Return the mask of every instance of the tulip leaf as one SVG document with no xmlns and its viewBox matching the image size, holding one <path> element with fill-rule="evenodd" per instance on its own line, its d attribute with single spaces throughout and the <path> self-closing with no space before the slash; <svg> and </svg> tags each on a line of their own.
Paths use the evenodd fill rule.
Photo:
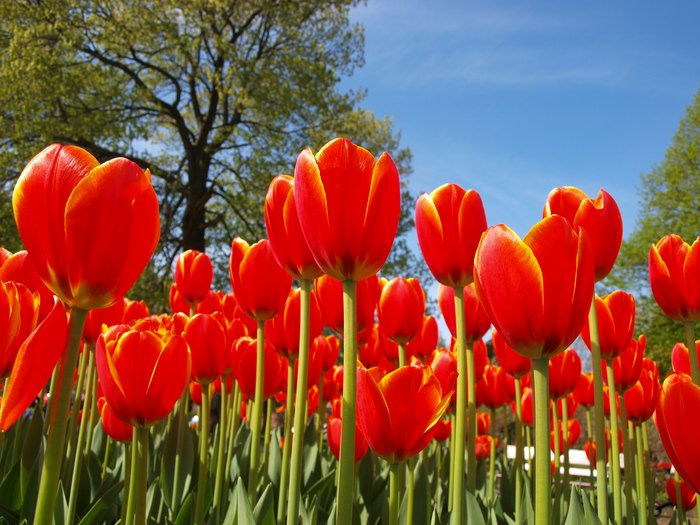
<svg viewBox="0 0 700 525">
<path fill-rule="evenodd" d="M 274 505 L 274 492 L 271 484 L 268 483 L 257 503 L 253 511 L 255 523 L 259 525 L 275 525 L 276 521 Z"/>
<path fill-rule="evenodd" d="M 123 482 L 119 481 L 99 496 L 88 511 L 80 521 L 78 525 L 96 525 L 113 521 L 113 513 L 115 509 L 123 488 Z"/>
<path fill-rule="evenodd" d="M 596 511 L 591 504 L 588 498 L 582 495 L 581 497 L 583 504 L 584 522 L 589 524 L 596 525 L 602 525 L 599 519 Z"/>
<path fill-rule="evenodd" d="M 471 525 L 485 525 L 484 517 L 481 506 L 476 497 L 468 491 L 465 491 L 466 505 L 466 510 L 467 522 Z"/>
<path fill-rule="evenodd" d="M 321 471 L 319 461 L 319 448 L 317 445 L 317 435 L 315 426 L 312 419 L 311 423 L 306 426 L 304 435 L 303 466 L 302 483 L 305 488 L 313 483 L 321 477 Z"/>
<path fill-rule="evenodd" d="M 521 519 L 515 525 L 523 525 L 535 523 L 535 516 L 531 496 L 531 479 L 527 476 L 523 476 L 523 491 L 521 501 Z"/>
<path fill-rule="evenodd" d="M 186 496 L 178 513 L 177 517 L 175 521 L 175 525 L 190 525 L 193 520 L 193 493 L 189 492 Z"/>
<path fill-rule="evenodd" d="M 268 462 L 268 476 L 270 480 L 277 489 L 279 489 L 281 473 L 282 453 L 282 448 L 280 444 L 280 436 L 279 431 L 275 431 L 271 438 L 272 442 L 270 448 Z"/>
<path fill-rule="evenodd" d="M 422 459 L 418 459 L 414 469 L 414 521 L 418 523 L 427 523 L 429 519 L 429 513 L 432 506 L 432 503 L 429 491 L 429 486 L 428 473 Z M 409 468 L 414 461 L 413 459 L 409 461 Z"/>
<path fill-rule="evenodd" d="M 324 499 L 323 496 L 329 493 L 334 497 L 334 490 L 335 470 L 333 470 L 321 478 L 308 488 L 304 495 L 308 498 L 314 497 L 314 496 L 318 497 L 320 501 Z"/>
<path fill-rule="evenodd" d="M 178 507 L 183 501 L 191 485 L 194 466 L 195 450 L 193 432 L 185 426 L 182 433 L 182 449 L 179 460 L 177 451 L 178 429 L 177 421 L 175 418 L 164 439 L 160 464 L 160 482 L 162 494 L 166 505 L 171 509 Z M 174 487 L 175 479 L 175 468 L 179 463 L 179 478 L 178 487 Z"/>
<path fill-rule="evenodd" d="M 21 467 L 20 477 L 23 499 L 25 499 L 30 476 L 34 466 L 43 455 L 42 449 L 43 429 L 43 421 L 40 410 L 35 409 L 24 437 L 24 443 L 22 448 Z"/>
<path fill-rule="evenodd" d="M 65 492 L 63 486 L 63 482 L 59 480 L 59 487 L 58 485 L 57 495 L 54 508 L 54 525 L 66 525 L 67 518 L 68 514 L 68 502 L 66 501 Z"/>
<path fill-rule="evenodd" d="M 240 477 L 235 490 L 235 496 L 237 500 L 238 514 L 238 525 L 255 525 L 256 523 L 248 496 Z"/>
<path fill-rule="evenodd" d="M 579 493 L 573 485 L 571 488 L 569 507 L 564 525 L 576 525 L 584 522 L 584 514 Z"/>
<path fill-rule="evenodd" d="M 9 510 L 17 511 L 21 508 L 22 502 L 22 493 L 20 480 L 21 474 L 21 466 L 20 462 L 16 462 L 11 468 L 0 484 L 0 500 Z"/>
<path fill-rule="evenodd" d="M 503 469 L 500 479 L 500 496 L 497 500 L 500 504 L 505 515 L 514 516 L 515 510 L 515 485 L 516 477 L 521 475 L 519 470 L 514 467 L 513 469 Z"/>
</svg>

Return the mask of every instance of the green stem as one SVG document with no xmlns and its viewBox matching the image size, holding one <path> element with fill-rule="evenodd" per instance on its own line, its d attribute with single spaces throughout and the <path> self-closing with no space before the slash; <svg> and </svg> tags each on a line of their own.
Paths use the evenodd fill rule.
<svg viewBox="0 0 700 525">
<path fill-rule="evenodd" d="M 398 525 L 399 496 L 398 479 L 398 471 L 400 464 L 398 463 L 394 463 L 390 465 L 390 485 L 389 508 L 389 525 Z"/>
<path fill-rule="evenodd" d="M 94 430 L 97 425 L 99 418 L 99 412 L 97 406 L 97 382 L 95 378 L 92 383 L 91 388 L 91 398 L 86 440 L 84 446 L 84 453 L 88 454 L 91 449 L 93 440 Z"/>
<path fill-rule="evenodd" d="M 79 429 L 78 437 L 75 445 L 74 460 L 71 478 L 69 502 L 67 518 L 65 523 L 73 523 L 75 517 L 82 464 L 84 456 L 83 451 L 87 428 L 90 420 L 90 413 L 87 407 L 91 406 L 93 386 L 95 381 L 96 371 L 94 360 L 94 353 L 86 349 L 89 353 L 87 368 L 87 383 L 86 383 L 84 407 Z M 76 390 L 76 396 L 82 395 L 82 391 Z M 76 406 L 73 411 L 78 411 Z"/>
<path fill-rule="evenodd" d="M 406 353 L 406 347 L 405 343 L 400 343 L 402 344 L 398 344 L 398 355 L 399 367 L 401 367 L 406 366 L 407 362 Z"/>
<path fill-rule="evenodd" d="M 674 471 L 675 488 L 677 504 L 676 507 L 676 516 L 678 525 L 684 524 L 686 523 L 685 514 L 685 510 L 682 504 L 682 497 L 681 493 L 680 484 L 681 479 L 677 471 L 675 473 Z"/>
<path fill-rule="evenodd" d="M 173 497 L 171 517 L 173 521 L 178 515 L 183 496 L 180 490 L 180 486 L 183 485 L 180 473 L 182 469 L 181 465 L 183 460 L 184 448 L 184 434 L 186 430 L 186 414 L 188 402 L 188 392 L 186 388 L 181 395 L 178 403 L 177 414 L 177 421 L 176 452 L 174 462 L 174 468 L 172 492 Z"/>
<path fill-rule="evenodd" d="M 627 523 L 631 523 L 634 512 L 634 503 L 633 486 L 635 479 L 635 450 L 631 443 L 629 426 L 626 411 L 626 407 L 624 399 L 624 391 L 620 396 L 620 421 L 623 437 L 624 476 L 624 485 L 626 516 Z M 632 431 L 632 441 L 634 438 L 634 431 Z"/>
<path fill-rule="evenodd" d="M 132 460 L 131 447 L 132 449 L 131 443 L 126 442 L 122 448 L 122 453 L 124 457 L 122 464 L 124 481 L 123 494 L 120 524 L 126 524 L 127 520 L 128 500 L 128 494 L 130 493 L 131 469 Z M 133 439 L 133 430 L 132 432 L 132 441 Z"/>
<path fill-rule="evenodd" d="M 126 525 L 145 525 L 146 521 L 146 500 L 148 465 L 148 438 L 149 432 L 147 427 L 134 427 L 133 433 L 132 444 L 131 468 Z"/>
<path fill-rule="evenodd" d="M 451 434 L 449 440 L 450 445 L 449 448 L 449 473 L 448 496 L 448 511 L 452 513 L 453 505 L 454 494 L 453 490 L 454 486 L 454 476 L 456 455 L 455 452 L 456 430 L 456 418 L 454 414 L 450 414 L 451 426 Z"/>
<path fill-rule="evenodd" d="M 240 412 L 242 401 L 242 392 L 237 381 L 234 381 L 234 389 L 231 401 L 232 405 L 229 409 L 230 411 L 230 419 L 231 419 L 229 436 L 225 465 L 225 487 L 230 480 L 230 467 L 233 457 L 234 445 L 238 431 L 240 422 Z"/>
<path fill-rule="evenodd" d="M 324 439 L 323 441 L 326 410 L 326 404 L 323 399 L 323 390 L 324 384 L 323 375 L 322 373 L 319 379 L 318 390 L 317 421 L 317 444 L 319 453 L 323 453 Z"/>
<path fill-rule="evenodd" d="M 413 456 L 406 461 L 407 469 L 407 482 L 406 486 L 407 490 L 407 500 L 406 525 L 413 525 L 414 503 L 414 474 L 415 464 Z"/>
<path fill-rule="evenodd" d="M 213 506 L 217 517 L 216 524 L 221 523 L 222 515 L 222 496 L 224 479 L 225 445 L 227 444 L 228 420 L 229 405 L 226 378 L 222 375 L 221 380 L 220 416 L 219 425 L 216 464 L 215 484 L 213 500 Z"/>
<path fill-rule="evenodd" d="M 612 360 L 606 360 L 610 407 L 610 414 L 611 470 L 613 496 L 614 521 L 615 525 L 622 525 L 622 511 L 621 490 L 620 467 L 619 434 L 619 430 L 617 408 L 617 402 L 613 369 Z"/>
<path fill-rule="evenodd" d="M 290 464 L 292 445 L 292 433 L 291 431 L 294 418 L 294 360 L 289 358 L 288 362 L 287 385 L 287 392 L 284 425 L 284 441 L 280 480 L 280 487 L 277 514 L 277 522 L 281 524 L 285 517 L 286 503 L 289 499 L 288 488 Z"/>
<path fill-rule="evenodd" d="M 34 518 L 35 523 L 51 523 L 53 515 L 62 463 L 65 453 L 64 447 L 74 372 L 87 311 L 72 307 L 68 331 L 67 345 L 60 362 L 60 370 L 55 388 L 51 393 L 53 400 L 51 406 L 49 431 Z"/>
<path fill-rule="evenodd" d="M 700 367 L 698 361 L 698 357 L 695 339 L 694 321 L 690 320 L 686 320 L 684 323 L 684 330 L 686 343 L 689 353 L 690 367 L 693 383 L 700 386 Z"/>
<path fill-rule="evenodd" d="M 559 518 L 561 509 L 559 508 L 561 489 L 561 460 L 562 446 L 560 438 L 560 426 L 558 414 L 558 409 L 556 400 L 551 403 L 552 423 L 552 427 L 554 431 L 553 439 L 554 443 L 554 473 L 553 480 L 554 504 L 552 510 L 552 519 L 554 523 L 561 522 Z M 536 419 L 534 424 L 538 425 Z"/>
<path fill-rule="evenodd" d="M 81 404 L 83 404 L 83 408 L 88 408 L 88 402 L 82 403 L 83 390 L 85 386 L 86 368 L 89 360 L 90 350 L 85 344 L 83 351 L 80 353 L 78 359 L 78 374 L 73 403 L 68 424 L 67 437 L 68 441 L 68 453 L 67 460 L 68 470 L 66 478 L 72 475 L 71 469 L 75 462 L 78 450 L 76 446 L 76 442 L 78 438 L 78 432 L 76 432 L 78 418 L 80 411 Z"/>
<path fill-rule="evenodd" d="M 211 384 L 203 384 L 200 415 L 200 441 L 198 479 L 196 496 L 196 500 L 194 518 L 194 525 L 200 525 L 205 523 L 205 519 L 206 511 L 204 507 L 205 495 L 210 489 L 209 483 L 208 470 L 209 433 L 210 400 Z"/>
<path fill-rule="evenodd" d="M 43 433 L 47 436 L 49 428 L 50 416 L 52 409 L 53 401 L 52 396 L 56 391 L 56 384 L 60 371 L 60 363 L 55 366 L 51 377 L 49 389 L 49 395 L 46 407 L 45 408 L 45 415 L 43 423 Z M 40 401 L 43 403 L 43 397 Z"/>
<path fill-rule="evenodd" d="M 301 495 L 301 487 L 304 435 L 307 419 L 307 408 L 306 410 L 310 336 L 310 298 L 312 281 L 308 279 L 301 279 L 300 284 L 300 328 L 298 372 L 294 413 L 294 427 L 292 439 L 292 451 L 289 481 L 289 491 L 287 515 L 287 525 L 296 525 L 299 519 L 299 510 Z M 346 486 L 346 490 L 351 492 L 353 483 L 354 450 L 351 450 L 350 467 L 350 482 Z M 353 386 L 355 368 L 354 361 L 349 366 L 346 354 L 345 369 L 346 378 L 345 387 L 347 387 L 347 375 L 353 370 Z M 354 394 L 353 396 L 353 413 L 345 419 L 345 406 L 343 410 L 343 422 L 354 422 Z M 345 439 L 346 426 L 353 429 L 352 442 L 354 446 L 354 424 L 344 424 L 342 438 Z M 355 283 L 352 283 L 353 297 L 352 308 L 354 313 L 354 297 Z M 342 514 L 338 506 L 338 520 L 341 519 Z M 347 314 L 348 305 L 346 303 L 346 323 L 348 323 Z M 346 353 L 347 349 L 347 325 L 346 327 Z M 352 510 L 352 498 L 349 505 Z M 342 458 L 342 444 L 341 446 L 341 460 Z"/>
<path fill-rule="evenodd" d="M 609 519 L 608 505 L 606 467 L 606 461 L 605 418 L 603 392 L 603 387 L 599 332 L 595 299 L 594 295 L 589 313 L 589 322 L 592 358 L 592 365 L 594 381 L 594 393 L 595 441 L 597 449 L 596 460 L 596 477 L 597 503 L 598 517 L 602 523 L 607 524 Z"/>
<path fill-rule="evenodd" d="M 472 345 L 466 345 L 466 352 L 467 376 L 467 473 L 467 490 L 474 495 L 476 494 L 476 476 L 477 472 L 476 453 L 476 437 L 477 433 L 476 422 L 476 401 L 475 389 L 476 381 L 474 367 L 474 351 Z"/>
<path fill-rule="evenodd" d="M 489 472 L 488 495 L 488 502 L 489 508 L 493 508 L 495 505 L 495 459 L 496 455 L 495 436 L 495 411 L 491 410 L 491 415 L 493 422 L 489 429 L 490 431 L 491 442 L 489 460 Z"/>
<path fill-rule="evenodd" d="M 342 405 L 342 427 L 339 469 L 339 479 L 337 489 L 337 513 L 336 524 L 341 525 L 348 525 L 353 523 L 354 480 L 354 456 L 356 409 L 356 385 L 357 363 L 356 334 L 356 283 L 352 281 L 343 281 L 344 316 L 344 346 L 343 357 L 344 371 Z M 297 523 L 288 521 L 288 525 Z"/>
<path fill-rule="evenodd" d="M 535 451 L 535 522 L 539 525 L 549 525 L 551 521 L 551 502 L 550 465 L 549 419 L 548 359 L 544 358 L 532 359 L 532 368 L 534 395 Z"/>
<path fill-rule="evenodd" d="M 269 398 L 267 401 L 266 411 L 264 439 L 263 454 L 263 472 L 267 472 L 269 461 L 269 453 L 271 438 L 271 424 L 273 408 L 273 399 Z"/>
<path fill-rule="evenodd" d="M 451 480 L 454 484 L 451 488 L 452 495 L 451 525 L 459 525 L 463 524 L 464 476 L 465 425 L 467 398 L 467 372 L 466 331 L 464 313 L 464 293 L 462 287 L 454 287 L 456 331 L 457 368 L 458 372 L 456 394 L 456 417 L 454 447 L 454 471 Z M 469 473 L 475 470 L 470 468 Z M 472 442 L 470 449 L 474 448 Z M 469 436 L 472 441 L 474 436 Z"/>
<path fill-rule="evenodd" d="M 563 437 L 562 450 L 564 457 L 564 469 L 562 491 L 565 499 L 564 503 L 564 507 L 561 511 L 561 516 L 567 516 L 568 504 L 570 494 L 569 471 L 570 466 L 569 449 L 569 419 L 567 397 L 562 397 L 562 417 Z"/>
<path fill-rule="evenodd" d="M 529 425 L 525 426 L 526 444 L 528 451 L 527 464 L 528 462 L 528 473 L 530 474 L 530 478 L 532 478 L 532 459 L 534 454 L 532 444 L 532 430 Z"/>
<path fill-rule="evenodd" d="M 647 495 L 645 477 L 644 459 L 642 434 L 640 426 L 635 425 L 635 433 L 637 449 L 637 477 L 639 481 L 639 487 L 637 491 L 638 496 L 639 514 L 639 525 L 647 525 Z"/>
<path fill-rule="evenodd" d="M 515 404 L 516 408 L 515 421 L 515 430 L 516 450 L 515 463 L 512 470 L 515 474 L 515 523 L 521 523 L 522 518 L 521 514 L 522 484 L 522 470 L 524 461 L 523 454 L 523 437 L 522 414 L 522 390 L 520 378 L 515 378 Z"/>
<path fill-rule="evenodd" d="M 113 445 L 113 440 L 107 435 L 104 436 L 106 441 L 101 473 L 101 478 L 104 479 L 107 469 L 109 462 L 110 457 L 111 449 Z"/>
<path fill-rule="evenodd" d="M 594 468 L 592 459 L 593 451 L 592 425 L 591 418 L 591 412 L 590 408 L 586 408 L 586 417 L 587 433 L 589 444 L 589 453 L 591 457 L 589 460 L 589 475 L 590 495 L 591 503 L 594 503 L 594 489 L 595 485 L 594 476 Z"/>
<path fill-rule="evenodd" d="M 251 442 L 250 467 L 248 489 L 249 497 L 252 505 L 255 505 L 257 500 L 257 486 L 260 457 L 260 444 L 264 389 L 264 368 L 265 364 L 264 343 L 264 321 L 257 321 L 257 348 L 256 373 L 255 396 L 251 418 Z"/>
</svg>

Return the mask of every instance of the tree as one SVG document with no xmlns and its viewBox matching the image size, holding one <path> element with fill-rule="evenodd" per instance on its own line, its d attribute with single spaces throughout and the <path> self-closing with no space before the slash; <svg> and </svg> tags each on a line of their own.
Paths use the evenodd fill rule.
<svg viewBox="0 0 700 525">
<path fill-rule="evenodd" d="M 176 255 L 186 249 L 206 250 L 218 266 L 219 285 L 224 287 L 230 241 L 235 234 L 253 240 L 265 236 L 262 203 L 269 182 L 277 173 L 293 172 L 296 156 L 305 146 L 317 150 L 332 137 L 345 134 L 377 154 L 382 150 L 391 151 L 405 180 L 410 171 L 410 151 L 402 147 L 390 119 L 379 119 L 361 108 L 362 92 L 342 91 L 339 80 L 363 64 L 363 28 L 350 23 L 348 14 L 354 0 L 256 0 L 243 2 L 212 0 L 150 0 L 145 2 L 71 0 L 3 2 L 0 11 L 0 119 L 6 135 L 0 143 L 0 163 L 8 192 L 22 165 L 51 141 L 83 146 L 101 160 L 126 155 L 152 172 L 162 209 L 162 243 L 141 288 L 148 295 L 161 291 Z M 388 271 L 426 273 L 406 245 L 405 236 L 412 226 L 412 197 L 405 190 L 404 217 Z"/>
<path fill-rule="evenodd" d="M 677 233 L 691 244 L 700 234 L 700 91 L 697 92 L 692 104 L 688 107 L 662 163 L 654 167 L 651 172 L 642 176 L 640 195 L 640 212 L 636 229 L 623 244 L 617 264 L 611 279 L 611 284 L 631 290 L 638 297 L 637 332 L 647 334 L 647 354 L 658 360 L 663 372 L 667 372 L 670 366 L 670 353 L 674 343 L 683 340 L 683 333 L 680 325 L 666 318 L 653 299 L 649 285 L 647 263 L 650 246 L 669 233 Z"/>
</svg>

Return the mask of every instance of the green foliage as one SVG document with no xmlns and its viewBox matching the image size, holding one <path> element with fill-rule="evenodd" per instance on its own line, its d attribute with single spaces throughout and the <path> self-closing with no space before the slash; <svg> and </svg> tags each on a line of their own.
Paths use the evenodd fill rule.
<svg viewBox="0 0 700 525">
<path fill-rule="evenodd" d="M 360 106 L 364 93 L 340 90 L 339 81 L 363 64 L 363 29 L 348 20 L 354 0 L 300 0 L 281 3 L 275 0 L 255 0 L 248 2 L 149 0 L 145 2 L 58 0 L 51 2 L 2 2 L 0 13 L 0 165 L 2 196 L 0 242 L 17 249 L 8 200 L 14 181 L 28 160 L 51 142 L 72 143 L 87 148 L 100 160 L 125 155 L 151 171 L 162 209 L 161 241 L 152 267 L 143 276 L 133 297 L 149 299 L 159 306 L 167 304 L 167 286 L 174 258 L 186 248 L 205 249 L 215 262 L 218 288 L 228 288 L 227 266 L 231 240 L 236 235 L 253 241 L 264 236 L 263 201 L 270 180 L 279 173 L 293 173 L 296 157 L 305 146 L 316 151 L 333 136 L 344 135 L 378 155 L 383 149 L 391 152 L 404 179 L 404 209 L 399 233 L 385 274 L 425 274 L 425 268 L 406 246 L 406 234 L 411 230 L 414 199 L 405 188 L 411 159 L 390 119 L 380 119 Z"/>
<path fill-rule="evenodd" d="M 637 227 L 623 244 L 616 267 L 609 280 L 610 285 L 633 291 L 638 299 L 636 332 L 647 334 L 647 355 L 659 361 L 662 374 L 669 371 L 671 349 L 674 343 L 683 340 L 682 326 L 667 319 L 655 303 L 649 287 L 647 263 L 650 246 L 669 233 L 679 234 L 687 242 L 692 243 L 700 233 L 700 122 L 700 90 L 683 117 L 662 162 L 653 168 L 651 172 L 642 176 L 640 194 L 640 210 Z"/>
</svg>

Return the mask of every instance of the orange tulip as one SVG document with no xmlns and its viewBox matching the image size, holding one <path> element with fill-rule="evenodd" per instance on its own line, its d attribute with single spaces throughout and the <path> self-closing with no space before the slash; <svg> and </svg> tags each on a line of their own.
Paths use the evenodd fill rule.
<svg viewBox="0 0 700 525">
<path fill-rule="evenodd" d="M 285 269 L 292 277 L 299 279 L 315 279 L 323 273 L 316 263 L 302 232 L 294 195 L 294 179 L 287 175 L 279 175 L 271 182 L 265 200 L 265 218 L 268 236 L 274 256 L 281 267 Z"/>
<path fill-rule="evenodd" d="M 422 328 L 425 309 L 425 294 L 417 278 L 410 278 L 396 277 L 382 285 L 380 290 L 377 310 L 380 328 L 387 337 L 398 344 L 406 344 L 417 336 Z"/>
<path fill-rule="evenodd" d="M 681 505 L 684 511 L 693 509 L 696 505 L 697 501 L 697 495 L 695 490 L 685 481 L 681 478 L 680 483 Z M 666 480 L 666 492 L 669 499 L 674 506 L 678 507 L 676 488 L 676 481 L 672 476 Z"/>
<path fill-rule="evenodd" d="M 213 277 L 213 268 L 211 260 L 207 254 L 194 250 L 187 250 L 179 256 L 176 262 L 174 274 L 174 280 L 177 286 L 178 291 L 183 299 L 190 305 L 197 304 L 204 300 L 210 290 Z"/>
<path fill-rule="evenodd" d="M 368 151 L 343 138 L 338 138 L 328 143 L 314 156 L 310 149 L 302 151 L 297 160 L 295 170 L 294 195 L 300 226 L 309 248 L 316 262 L 324 273 L 336 279 L 359 281 L 377 273 L 388 257 L 398 227 L 400 212 L 400 191 L 399 174 L 393 161 L 387 153 L 383 153 L 377 161 Z"/>
<path fill-rule="evenodd" d="M 220 377 L 224 371 L 226 362 L 226 335 L 221 322 L 225 322 L 219 313 L 220 322 L 216 319 L 217 314 L 210 315 L 206 314 L 196 314 L 188 321 L 182 334 L 190 349 L 191 357 L 191 377 L 193 381 L 203 385 L 208 385 Z"/>
<path fill-rule="evenodd" d="M 577 402 L 587 408 L 591 408 L 594 404 L 594 390 L 593 373 L 581 373 L 578 383 L 574 392 Z"/>
<path fill-rule="evenodd" d="M 547 199 L 543 213 L 544 217 L 556 214 L 564 216 L 577 232 L 580 228 L 585 231 L 590 239 L 595 269 L 595 280 L 600 281 L 609 274 L 613 267 L 620 249 L 623 235 L 622 217 L 616 202 L 605 190 L 601 189 L 596 199 L 592 199 L 576 187 L 561 187 L 551 191 Z"/>
<path fill-rule="evenodd" d="M 334 456 L 339 460 L 340 452 L 340 445 L 342 429 L 342 421 L 341 417 L 331 416 L 327 419 L 327 439 L 329 447 Z M 368 449 L 368 443 L 359 427 L 356 427 L 355 436 L 354 459 L 355 463 L 359 462 L 365 455 Z"/>
<path fill-rule="evenodd" d="M 322 276 L 315 280 L 315 288 L 320 309 L 325 323 L 329 329 L 339 334 L 343 334 L 343 290 L 341 281 L 328 276 Z M 378 278 L 375 274 L 357 282 L 357 292 L 356 303 L 358 340 L 367 340 L 374 324 L 375 313 L 378 291 Z"/>
<path fill-rule="evenodd" d="M 386 337 L 380 329 L 378 325 L 374 325 L 369 335 L 366 340 L 359 349 L 358 356 L 359 361 L 367 368 L 378 367 L 385 371 L 395 370 L 398 359 L 398 345 Z"/>
<path fill-rule="evenodd" d="M 299 289 L 291 291 L 286 301 L 283 311 L 265 324 L 265 337 L 280 355 L 289 359 L 297 360 L 299 352 L 300 323 L 301 293 Z M 312 290 L 310 294 L 309 307 L 309 337 L 311 341 L 323 331 L 323 323 L 316 295 Z"/>
<path fill-rule="evenodd" d="M 428 358 L 437 347 L 439 337 L 439 333 L 437 319 L 433 316 L 424 316 L 421 329 L 417 336 L 408 343 L 406 349 L 407 355 L 413 356 L 417 356 L 424 360 Z"/>
<path fill-rule="evenodd" d="M 476 406 L 485 406 L 490 409 L 494 410 L 510 402 L 512 397 L 509 392 L 508 375 L 500 366 L 488 364 L 485 368 L 483 375 L 483 379 L 476 384 Z M 510 378 L 512 385 L 512 376 Z"/>
<path fill-rule="evenodd" d="M 139 427 L 147 427 L 160 421 L 168 415 L 188 384 L 192 363 L 189 349 L 183 337 L 163 331 L 159 332 L 143 329 L 130 329 L 124 325 L 117 325 L 98 337 L 95 353 L 98 376 L 106 400 L 116 416 L 123 421 Z"/>
<path fill-rule="evenodd" d="M 263 240 L 250 246 L 246 241 L 237 237 L 232 241 L 232 250 L 230 258 L 230 278 L 236 300 L 243 312 L 250 317 L 258 321 L 265 321 L 277 315 L 283 308 L 291 287 L 292 279 L 279 265 L 273 256 L 269 241 Z"/>
<path fill-rule="evenodd" d="M 675 344 L 672 350 L 671 359 L 673 371 L 679 373 L 684 373 L 691 376 L 690 359 L 689 351 L 685 344 L 680 342 Z M 696 352 L 700 350 L 700 340 L 696 340 Z"/>
<path fill-rule="evenodd" d="M 617 357 L 613 361 L 613 369 L 616 390 L 620 393 L 624 392 L 633 386 L 637 381 L 641 372 L 646 346 L 646 337 L 643 333 L 637 340 L 631 339 L 627 348 Z M 604 374 L 604 379 L 607 379 L 606 374 Z"/>
<path fill-rule="evenodd" d="M 549 393 L 551 397 L 556 398 L 563 397 L 572 392 L 576 389 L 581 373 L 581 359 L 575 349 L 570 348 L 549 360 Z"/>
<path fill-rule="evenodd" d="M 652 245 L 649 254 L 649 275 L 652 292 L 657 303 L 668 317 L 677 321 L 694 320 L 700 320 L 700 238 L 696 239 L 691 246 L 684 242 L 680 236 L 672 234 L 662 238 L 656 245 Z"/>
<path fill-rule="evenodd" d="M 250 399 L 254 399 L 255 389 L 257 344 L 256 339 L 248 337 L 242 337 L 235 343 L 233 371 L 243 395 Z M 263 399 L 267 399 L 273 396 L 281 387 L 284 380 L 283 373 L 287 365 L 269 344 L 265 342 L 264 349 L 264 364 Z"/>
<path fill-rule="evenodd" d="M 494 325 L 509 345 L 523 356 L 534 358 L 546 358 L 555 355 L 569 346 L 578 335 L 587 318 L 592 298 L 594 276 L 591 251 L 585 234 L 579 236 L 563 217 L 555 215 L 538 222 L 522 241 L 509 227 L 502 225 L 489 228 L 483 236 L 476 254 L 475 265 L 475 281 L 477 295 Z"/>
<path fill-rule="evenodd" d="M 478 461 L 483 460 L 489 458 L 491 451 L 491 447 L 494 446 L 494 438 L 489 435 L 477 435 L 475 438 L 475 444 L 476 458 Z"/>
<path fill-rule="evenodd" d="M 416 230 L 422 253 L 430 270 L 438 282 L 449 287 L 463 287 L 472 282 L 474 257 L 480 239 L 487 226 L 484 208 L 479 194 L 473 190 L 466 191 L 456 184 L 444 184 L 429 194 L 422 194 L 416 203 L 415 218 Z"/>
<path fill-rule="evenodd" d="M 378 369 L 369 370 L 359 367 L 357 373 L 357 418 L 358 426 L 365 435 L 370 448 L 377 454 L 391 463 L 399 462 L 406 458 L 416 455 L 428 445 L 433 436 L 433 429 L 448 407 L 452 391 L 443 392 L 440 383 L 428 366 L 420 367 L 404 366 L 380 378 Z"/>
<path fill-rule="evenodd" d="M 610 360 L 620 355 L 629 346 L 634 331 L 636 302 L 633 295 L 627 292 L 617 290 L 605 296 L 595 298 L 599 332 L 601 357 L 606 360 Z M 587 346 L 591 349 L 591 344 L 589 323 L 586 321 L 581 335 Z"/>
<path fill-rule="evenodd" d="M 562 420 L 558 422 L 559 442 L 561 444 L 562 450 L 573 448 L 581 435 L 582 430 L 580 423 L 577 419 L 571 419 L 567 421 L 568 427 L 568 441 L 564 441 L 564 428 Z M 550 430 L 550 447 L 553 452 L 555 449 L 555 431 L 552 427 Z"/>
<path fill-rule="evenodd" d="M 520 378 L 529 373 L 531 368 L 531 360 L 519 354 L 510 347 L 496 329 L 491 332 L 492 338 L 491 340 L 494 353 L 498 362 L 505 371 L 516 378 Z"/>
<path fill-rule="evenodd" d="M 467 343 L 472 343 L 477 340 L 481 339 L 491 326 L 491 322 L 476 293 L 474 284 L 470 284 L 463 288 L 465 323 L 466 330 L 465 335 Z M 455 304 L 454 297 L 455 289 L 441 284 L 438 287 L 438 304 L 446 324 L 452 335 L 456 339 Z"/>
<path fill-rule="evenodd" d="M 114 159 L 101 165 L 88 152 L 73 146 L 51 145 L 33 158 L 20 175 L 13 194 L 13 208 L 20 236 L 41 278 L 49 289 L 67 304 L 84 309 L 105 307 L 124 296 L 140 275 L 155 251 L 160 231 L 158 203 L 149 172 L 144 172 L 133 162 L 123 158 Z"/>
<path fill-rule="evenodd" d="M 28 255 L 27 250 L 23 250 L 9 255 L 8 257 L 0 267 L 0 281 L 13 281 L 21 283 L 26 286 L 33 292 L 38 292 L 40 297 L 39 321 L 43 320 L 48 314 L 54 306 L 54 294 L 49 290 L 41 279 Z"/>
<path fill-rule="evenodd" d="M 115 325 L 124 323 L 124 316 L 126 304 L 124 298 L 107 307 L 90 310 L 87 315 L 83 332 L 83 341 L 87 344 L 95 345 L 99 336 L 103 331 L 103 326 L 110 327 Z"/>
<path fill-rule="evenodd" d="M 28 287 L 20 283 L 0 281 L 0 379 L 9 376 L 12 369 L 20 347 L 37 325 L 40 305 L 40 297 L 38 292 L 32 293 Z"/>
<path fill-rule="evenodd" d="M 104 397 L 99 397 L 97 404 L 98 410 L 100 414 L 103 431 L 114 440 L 126 443 L 131 442 L 133 433 L 133 427 L 129 424 L 124 422 L 116 416 L 106 401 Z"/>
</svg>

